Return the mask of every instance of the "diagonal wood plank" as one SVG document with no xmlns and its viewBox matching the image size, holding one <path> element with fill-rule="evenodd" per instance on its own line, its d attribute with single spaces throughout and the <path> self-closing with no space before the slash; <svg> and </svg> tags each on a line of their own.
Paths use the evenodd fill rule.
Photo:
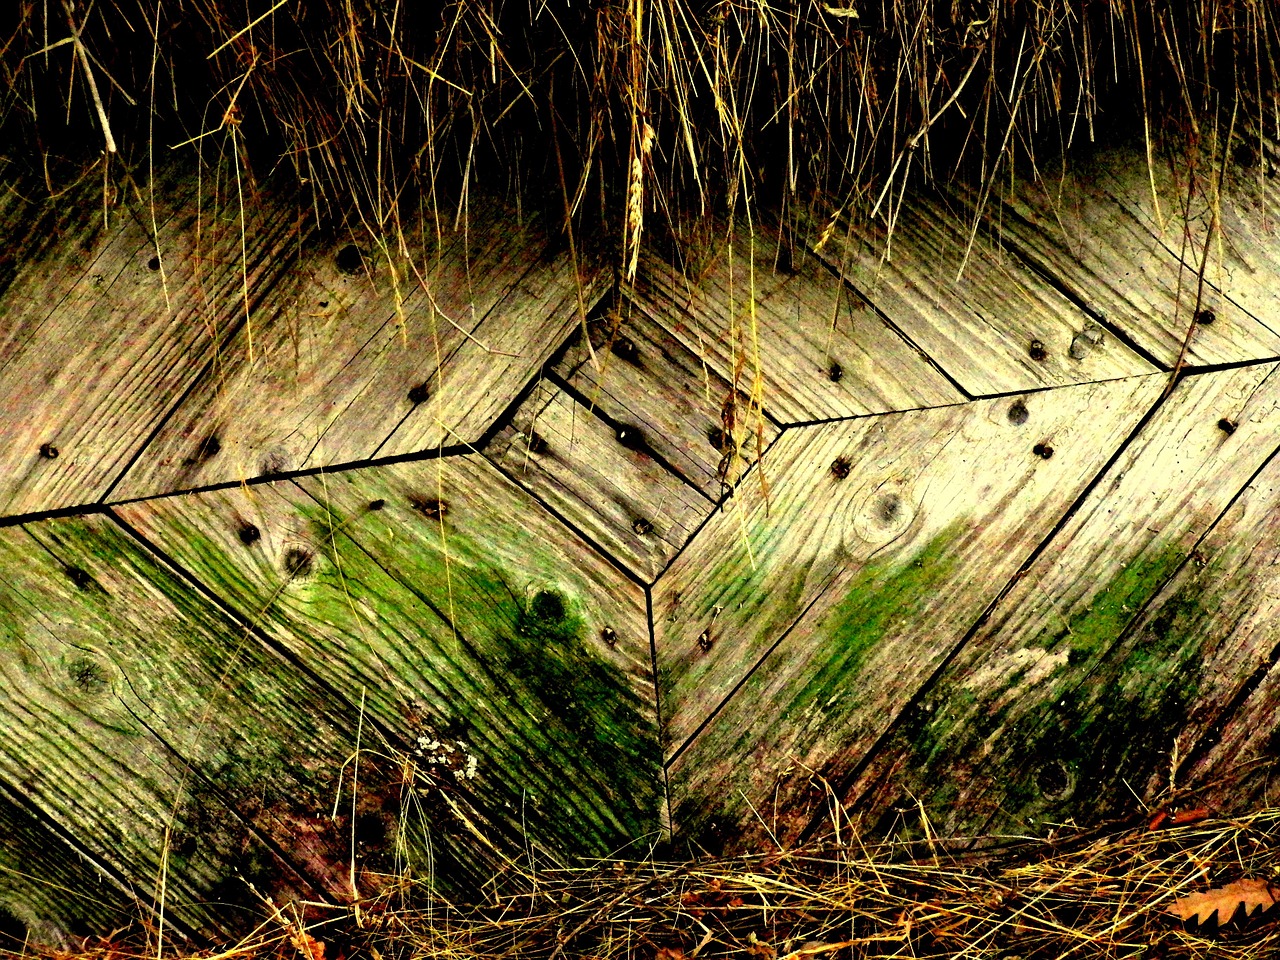
<svg viewBox="0 0 1280 960">
<path fill-rule="evenodd" d="M 687 275 L 651 250 L 645 251 L 631 297 L 636 307 L 679 340 L 714 373 L 747 394 L 779 423 L 798 423 L 961 402 L 963 395 L 815 258 L 785 245 L 777 232 L 757 226 L 755 236 L 740 236 L 716 246 L 704 263 Z"/>
<path fill-rule="evenodd" d="M 654 588 L 655 632 L 668 742 L 674 822 L 691 831 L 712 823 L 752 838 L 752 805 L 780 835 L 793 839 L 807 821 L 796 786 L 778 780 L 792 766 L 816 771 L 834 783 L 865 754 L 1017 570 L 1160 395 L 1164 377 L 1157 375 L 785 432 L 772 451 L 772 492 L 768 505 L 749 483 Z"/>
<path fill-rule="evenodd" d="M 103 866 L 70 843 L 54 826 L 34 813 L 0 787 L 0 950 L 17 951 L 25 941 L 68 951 L 76 941 L 96 931 L 108 931 L 128 927 L 142 916 L 133 897 Z"/>
<path fill-rule="evenodd" d="M 1173 742 L 1189 715 L 1218 715 L 1211 690 L 1226 676 L 1239 677 L 1239 667 L 1211 659 L 1214 634 L 1230 632 L 1239 621 L 1214 599 L 1219 593 L 1203 568 L 1219 550 L 1200 540 L 1274 450 L 1280 422 L 1280 373 L 1274 363 L 1197 376 L 1183 381 L 1118 459 L 1069 521 L 884 744 L 841 800 L 865 817 L 875 818 L 915 797 L 941 832 L 955 835 L 1028 830 L 1072 816 L 1094 820 L 1131 807 L 1153 776 L 1167 776 Z M 1229 545 L 1215 527 L 1209 539 Z M 1187 669 L 1203 656 L 1203 668 Z"/>
<path fill-rule="evenodd" d="M 423 221 L 407 232 L 416 245 L 392 256 L 344 241 L 311 244 L 259 306 L 253 360 L 241 346 L 226 355 L 184 402 L 112 495 L 118 500 L 364 459 L 373 456 L 399 428 L 412 433 L 410 445 L 392 444 L 400 452 L 415 452 L 435 445 L 477 441 L 563 336 L 577 314 L 574 266 L 536 222 L 519 224 L 510 210 L 497 200 L 475 204 L 473 216 L 456 228 Z M 597 272 L 587 271 L 585 298 L 598 297 Z"/>
<path fill-rule="evenodd" d="M 714 503 L 657 459 L 648 445 L 651 434 L 627 422 L 610 424 L 549 381 L 542 381 L 514 414 L 512 421 L 489 443 L 485 454 L 506 474 L 545 503 L 573 527 L 601 547 L 641 579 L 651 583 L 714 509 Z"/>
<path fill-rule="evenodd" d="M 585 265 L 575 263 L 566 250 L 557 254 L 554 242 L 541 250 L 528 270 L 450 357 L 426 382 L 429 397 L 408 414 L 377 453 L 384 456 L 409 454 L 457 444 L 475 445 L 532 380 L 574 329 L 606 293 L 610 278 L 600 259 Z"/>
<path fill-rule="evenodd" d="M 662 787 L 655 726 L 652 669 L 644 593 L 483 460 L 468 456 L 307 478 L 304 490 L 289 482 L 146 501 L 121 507 L 120 513 L 235 607 L 254 616 L 266 634 L 352 702 L 363 698 L 368 715 L 405 742 L 445 743 L 457 761 L 450 785 L 467 804 L 468 816 L 496 848 L 516 856 L 526 838 L 552 855 L 605 852 L 659 829 Z M 491 857 L 488 845 L 461 832 L 450 839 L 461 859 Z"/>
<path fill-rule="evenodd" d="M 1189 298 L 1194 302 L 1201 263 L 1205 268 L 1205 305 L 1229 322 L 1253 320 L 1274 333 L 1280 333 L 1280 259 L 1274 254 L 1276 222 L 1280 209 L 1280 193 L 1258 163 L 1247 169 L 1231 158 L 1215 162 L 1206 150 L 1191 153 L 1171 142 L 1149 171 L 1144 164 L 1139 183 L 1133 171 L 1112 163 L 1105 166 L 1101 185 L 1128 214 L 1161 239 L 1166 249 L 1185 264 Z M 1212 332 L 1204 325 L 1196 325 L 1196 338 L 1209 337 Z M 1152 201 L 1152 181 L 1160 202 L 1158 217 Z M 1212 228 L 1207 255 L 1204 248 Z"/>
<path fill-rule="evenodd" d="M 611 422 L 639 427 L 649 447 L 674 471 L 712 500 L 718 500 L 777 436 L 777 427 L 738 389 L 709 369 L 697 356 L 634 304 L 625 318 L 615 312 L 592 320 L 588 329 L 591 351 L 580 333 L 572 339 L 553 370 Z"/>
<path fill-rule="evenodd" d="M 882 222 L 845 216 L 825 225 L 809 225 L 811 245 L 828 236 L 818 254 L 844 277 L 973 397 L 1075 383 L 1105 380 L 1153 372 L 1156 368 L 1108 333 L 1035 272 L 982 231 L 972 238 L 965 212 L 942 194 L 923 193 L 904 200 L 895 212 L 891 237 Z"/>
<path fill-rule="evenodd" d="M 0 513 L 12 515 L 97 502 L 208 363 L 232 347 L 245 319 L 244 291 L 269 287 L 288 259 L 288 249 L 296 234 L 292 217 L 269 216 L 249 198 L 242 213 L 235 183 L 213 177 L 201 183 L 170 170 L 154 184 L 158 237 L 151 236 L 150 196 L 129 181 L 114 187 L 108 199 L 108 225 L 84 212 L 103 208 L 102 183 L 85 185 L 77 194 L 48 202 L 73 208 L 50 255 L 24 259 L 0 303 L 6 322 L 0 333 L 0 396 L 7 398 L 0 429 Z"/>
<path fill-rule="evenodd" d="M 322 692 L 293 666 L 268 653 L 253 637 L 142 548 L 106 516 L 52 520 L 5 529 L 0 536 L 0 670 L 3 674 L 0 720 L 7 748 L 0 752 L 0 781 L 137 890 L 141 908 L 152 908 L 161 880 L 167 912 L 188 929 L 231 932 L 243 925 L 258 901 L 245 880 L 278 897 L 349 896 L 351 814 L 330 815 L 341 772 L 354 747 L 358 715 L 321 715 Z M 401 789 L 375 774 L 370 762 L 364 788 L 380 803 Z M 380 856 L 366 865 L 375 870 L 389 870 L 392 859 Z"/>
<path fill-rule="evenodd" d="M 1155 221 L 1145 153 L 1137 146 L 1098 151 L 1093 156 L 1072 156 L 1070 170 L 1043 183 L 1020 182 L 1004 194 L 986 216 L 1004 241 L 1096 315 L 1121 331 L 1166 367 L 1176 362 L 1192 322 L 1197 290 L 1197 270 L 1184 267 L 1178 256 L 1184 250 L 1179 198 L 1166 190 L 1162 200 L 1163 226 Z M 1188 348 L 1187 362 L 1196 365 L 1263 359 L 1280 355 L 1280 335 L 1223 294 L 1210 273 L 1201 306 L 1213 310 L 1214 323 L 1198 326 Z M 1201 244 L 1207 223 L 1194 226 L 1187 238 Z"/>
</svg>

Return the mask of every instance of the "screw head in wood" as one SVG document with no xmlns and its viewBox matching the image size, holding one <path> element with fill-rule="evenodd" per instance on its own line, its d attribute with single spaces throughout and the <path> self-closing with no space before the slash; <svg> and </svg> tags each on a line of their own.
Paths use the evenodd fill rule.
<svg viewBox="0 0 1280 960">
<path fill-rule="evenodd" d="M 346 274 L 354 274 L 362 268 L 364 261 L 364 256 L 359 247 L 354 244 L 347 244 L 339 250 L 335 258 L 335 262 L 339 271 Z"/>
<path fill-rule="evenodd" d="M 638 350 L 634 342 L 629 338 L 621 336 L 613 340 L 610 349 L 613 354 L 626 362 L 634 364 L 638 362 L 639 356 Z"/>
</svg>

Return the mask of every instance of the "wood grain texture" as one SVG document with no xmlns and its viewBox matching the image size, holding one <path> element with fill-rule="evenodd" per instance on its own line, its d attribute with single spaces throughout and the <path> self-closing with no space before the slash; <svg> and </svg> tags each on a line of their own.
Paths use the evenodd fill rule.
<svg viewBox="0 0 1280 960">
<path fill-rule="evenodd" d="M 0 539 L 0 608 L 5 610 L 0 636 L 0 719 L 7 748 L 0 753 L 0 780 L 137 891 L 140 911 L 154 907 L 158 880 L 164 875 L 166 912 L 187 929 L 233 932 L 246 922 L 256 899 L 245 880 L 281 898 L 351 893 L 346 883 L 351 818 L 329 819 L 340 773 L 354 746 L 356 717 L 349 713 L 339 726 L 320 713 L 318 689 L 144 550 L 107 517 L 96 516 L 49 521 L 5 529 Z M 162 871 L 166 831 L 171 829 L 167 872 Z"/>
<path fill-rule="evenodd" d="M 549 381 L 542 381 L 515 413 L 513 420 L 489 443 L 485 454 L 505 473 L 641 579 L 651 583 L 715 508 L 713 501 L 657 460 L 648 444 L 651 433 L 628 422 L 609 423 Z"/>
<path fill-rule="evenodd" d="M 843 217 L 832 223 L 808 227 L 811 246 L 830 227 L 830 237 L 819 254 L 973 397 L 1075 383 L 1105 380 L 1153 372 L 1155 368 L 1102 328 L 1016 256 L 1009 254 L 985 231 L 978 231 L 970 246 L 971 222 L 964 208 L 940 194 L 921 193 L 903 201 L 895 212 L 891 239 L 883 223 L 862 217 Z"/>
<path fill-rule="evenodd" d="M 967 631 L 1160 395 L 1164 377 L 1157 375 L 786 432 L 771 451 L 772 492 L 768 506 L 749 484 L 659 582 L 654 595 L 655 632 L 668 742 L 677 753 L 669 766 L 674 822 L 683 830 L 711 824 L 758 839 L 751 804 L 774 830 L 792 840 L 808 821 L 797 784 L 780 779 L 790 769 L 811 770 L 835 784 L 862 757 Z"/>
<path fill-rule="evenodd" d="M 575 328 L 606 292 L 610 277 L 599 260 L 587 265 L 576 264 L 568 254 L 548 245 L 540 251 L 527 271 L 426 383 L 431 396 L 412 410 L 378 452 L 382 455 L 409 454 L 457 444 L 475 445 L 532 380 Z"/>
<path fill-rule="evenodd" d="M 1102 185 L 1130 215 L 1161 240 L 1170 253 L 1186 264 L 1189 297 L 1194 300 L 1201 263 L 1205 269 L 1204 305 L 1214 310 L 1215 317 L 1246 324 L 1251 320 L 1274 333 L 1280 333 L 1280 259 L 1275 252 L 1277 216 L 1280 212 L 1280 192 L 1259 162 L 1244 168 L 1233 158 L 1213 160 L 1208 151 L 1192 153 L 1168 143 L 1151 168 L 1141 169 L 1141 183 L 1135 183 L 1135 174 L 1114 164 L 1107 166 Z M 1160 202 L 1158 218 L 1152 202 L 1152 180 Z M 1198 324 L 1196 338 L 1209 337 L 1213 331 Z"/>
<path fill-rule="evenodd" d="M 674 471 L 711 499 L 719 500 L 778 435 L 777 426 L 739 389 L 735 389 L 643 311 L 633 306 L 625 316 L 615 311 L 591 321 L 588 332 L 591 349 L 579 332 L 553 368 L 589 405 L 615 424 L 628 424 L 639 428 L 647 445 Z"/>
<path fill-rule="evenodd" d="M 1161 201 L 1162 224 L 1155 220 L 1145 154 L 1137 146 L 1072 157 L 1069 173 L 1040 184 L 1024 181 L 1002 194 L 987 214 L 1001 238 L 1048 276 L 1057 281 L 1093 314 L 1120 330 L 1167 367 L 1176 362 L 1192 322 L 1196 299 L 1198 263 L 1188 269 L 1178 257 L 1184 250 L 1178 196 L 1165 191 Z M 1269 358 L 1280 355 L 1280 336 L 1223 294 L 1210 273 L 1201 306 L 1214 311 L 1215 323 L 1197 327 L 1188 349 L 1186 362 L 1196 365 Z M 1202 244 L 1206 224 L 1194 224 L 1189 238 Z"/>
<path fill-rule="evenodd" d="M 305 490 L 288 483 L 153 500 L 120 508 L 122 515 L 165 549 L 349 702 L 364 700 L 366 714 L 392 736 L 441 760 L 436 775 L 459 799 L 429 825 L 449 838 L 459 861 L 477 860 L 477 872 L 499 850 L 516 856 L 526 837 L 552 855 L 603 852 L 660 828 L 661 784 L 654 715 L 652 671 L 643 593 L 482 460 L 449 459 L 309 478 Z M 488 840 L 457 828 L 465 815 Z"/>
<path fill-rule="evenodd" d="M 112 186 L 107 200 L 108 224 L 85 212 L 103 209 L 101 180 L 57 200 L 59 240 L 42 255 L 26 256 L 0 302 L 6 321 L 0 333 L 0 391 L 6 411 L 0 426 L 0 512 L 11 515 L 99 501 L 153 431 L 209 363 L 228 350 L 244 349 L 236 340 L 245 323 L 244 282 L 252 292 L 269 285 L 286 260 L 295 229 L 292 218 L 269 217 L 247 196 L 242 214 L 237 184 L 215 176 L 200 183 L 172 172 L 156 178 L 154 195 L 157 236 L 151 236 L 151 192 L 130 182 Z"/>
<path fill-rule="evenodd" d="M 1230 631 L 1239 618 L 1220 606 L 1203 566 L 1232 540 L 1213 548 L 1201 540 L 1272 452 L 1280 422 L 1280 373 L 1274 363 L 1184 379 L 1118 459 L 1046 550 L 1008 592 L 841 799 L 863 817 L 876 818 L 919 800 L 939 830 L 950 835 L 1031 830 L 1072 817 L 1082 820 L 1129 812 L 1152 778 L 1168 775 L 1171 748 L 1188 715 L 1218 715 L 1213 689 L 1220 674 L 1238 677 L 1239 669 L 1219 661 L 1191 667 L 1214 648 L 1213 634 Z M 1236 426 L 1230 434 L 1218 424 L 1220 419 Z"/>
<path fill-rule="evenodd" d="M 784 247 L 778 233 L 758 226 L 754 241 L 745 231 L 731 243 L 719 242 L 702 264 L 682 272 L 652 250 L 645 251 L 632 295 L 636 306 L 678 339 L 719 377 L 735 385 L 780 424 L 798 423 L 960 402 L 964 398 L 920 353 L 889 328 L 873 310 L 803 249 Z"/>
<path fill-rule="evenodd" d="M 1184 566 L 1162 592 L 1143 619 L 1148 633 L 1170 621 L 1189 636 L 1187 648 L 1169 668 L 1171 685 L 1191 707 L 1177 717 L 1182 721 L 1166 737 L 1171 745 L 1175 734 L 1181 757 L 1194 760 L 1178 769 L 1177 787 L 1195 787 L 1218 808 L 1233 810 L 1274 800 L 1277 745 L 1280 741 L 1276 694 L 1280 657 L 1280 535 L 1280 462 L 1275 455 L 1275 427 L 1271 426 L 1266 445 L 1274 449 L 1270 460 L 1197 547 L 1195 561 Z M 1268 410 L 1272 425 L 1278 413 Z"/>
<path fill-rule="evenodd" d="M 474 442 L 521 389 L 576 315 L 576 293 L 572 312 L 542 312 L 550 300 L 560 306 L 573 273 L 567 254 L 553 254 L 547 234 L 535 223 L 518 224 L 511 210 L 496 201 L 477 204 L 466 224 L 414 223 L 404 248 L 375 249 L 364 239 L 310 243 L 273 288 L 263 291 L 252 362 L 240 343 L 197 387 L 147 449 L 112 497 L 119 500 L 373 457 L 400 426 L 440 418 L 440 428 L 414 431 L 422 449 L 441 443 Z M 216 454 L 208 454 L 210 437 L 216 438 Z M 584 294 L 589 298 L 600 295 L 593 285 Z"/>
<path fill-rule="evenodd" d="M 52 825 L 0 786 L 0 950 L 19 950 L 25 940 L 57 949 L 69 950 L 80 937 L 130 926 L 142 914 L 128 890 L 81 849 L 75 846 Z"/>
</svg>

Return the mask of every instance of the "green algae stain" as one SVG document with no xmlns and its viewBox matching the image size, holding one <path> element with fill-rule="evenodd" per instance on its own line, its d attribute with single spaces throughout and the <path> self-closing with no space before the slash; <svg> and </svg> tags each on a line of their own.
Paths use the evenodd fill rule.
<svg viewBox="0 0 1280 960">
<path fill-rule="evenodd" d="M 474 690 L 473 699 L 490 699 L 518 729 L 520 741 L 506 749 L 533 754 L 523 761 L 562 771 L 568 788 L 580 792 L 578 802 L 544 810 L 566 846 L 589 847 L 592 853 L 604 853 L 614 845 L 654 831 L 661 818 L 661 749 L 657 729 L 635 688 L 618 667 L 596 655 L 587 641 L 583 601 L 564 585 L 575 580 L 572 571 L 559 570 L 534 543 L 527 543 L 528 568 L 517 570 L 501 564 L 457 522 L 447 527 L 447 552 L 438 535 L 439 515 L 427 518 L 432 530 L 399 536 L 397 549 L 386 551 L 381 537 L 373 548 L 379 564 L 438 615 L 433 641 L 439 650 L 455 650 L 460 670 L 490 688 Z M 301 510 L 329 552 L 335 543 L 355 543 L 327 531 L 357 527 L 321 508 Z M 485 724 L 462 699 L 453 708 L 461 721 Z M 485 529 L 486 536 L 501 537 L 504 531 Z M 528 537 L 513 531 L 517 543 Z"/>
<path fill-rule="evenodd" d="M 993 826 L 980 811 L 963 828 L 1017 829 L 1041 820 L 1094 819 L 1126 807 L 1133 799 L 1128 787 L 1141 792 L 1151 775 L 1167 764 L 1170 747 L 1200 689 L 1199 641 L 1209 610 L 1195 576 L 1136 629 L 1134 623 L 1186 559 L 1186 552 L 1170 544 L 1132 562 L 1067 618 L 1067 628 L 1041 632 L 1024 646 L 1028 654 L 1062 653 L 1045 676 L 1030 685 L 1024 670 L 1009 670 L 994 687 L 978 690 L 967 685 L 970 677 L 954 677 L 946 688 L 934 694 L 904 729 L 918 783 L 934 810 L 954 800 L 953 782 L 976 777 L 980 792 L 994 791 L 1000 811 Z"/>
<path fill-rule="evenodd" d="M 1176 546 L 1166 546 L 1148 556 L 1140 557 L 1129 564 L 1108 584 L 1093 596 L 1088 605 L 1069 616 L 1065 637 L 1070 646 L 1073 662 L 1102 653 L 1112 644 L 1138 612 L 1153 598 L 1160 588 L 1178 568 L 1187 555 Z"/>
<path fill-rule="evenodd" d="M 957 560 L 953 547 L 963 532 L 963 524 L 953 524 L 938 534 L 906 563 L 887 561 L 867 564 L 860 569 L 841 600 L 815 627 L 812 662 L 818 666 L 788 703 L 783 719 L 797 721 L 820 714 L 824 724 L 838 723 L 862 704 L 854 680 L 859 676 L 870 654 L 886 637 L 899 635 L 901 626 L 917 629 L 928 626 L 918 621 L 940 585 L 956 574 Z"/>
</svg>

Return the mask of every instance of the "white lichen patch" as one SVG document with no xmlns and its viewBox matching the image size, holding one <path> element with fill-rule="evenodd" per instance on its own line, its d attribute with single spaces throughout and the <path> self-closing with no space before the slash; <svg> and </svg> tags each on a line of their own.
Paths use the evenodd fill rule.
<svg viewBox="0 0 1280 960">
<path fill-rule="evenodd" d="M 994 662 L 982 666 L 967 677 L 963 683 L 966 688 L 982 692 L 1001 690 L 1000 696 L 991 702 L 988 708 L 995 711 L 1012 697 L 1022 695 L 1040 685 L 1059 668 L 1068 664 L 1069 651 L 1064 648 L 1053 651 L 1032 647 L 1023 647 L 1009 653 Z"/>
<path fill-rule="evenodd" d="M 429 732 L 417 738 L 415 752 L 423 763 L 430 765 L 440 772 L 448 770 L 458 780 L 471 780 L 476 776 L 478 768 L 478 759 L 470 750 L 464 741 L 441 738 Z"/>
</svg>

